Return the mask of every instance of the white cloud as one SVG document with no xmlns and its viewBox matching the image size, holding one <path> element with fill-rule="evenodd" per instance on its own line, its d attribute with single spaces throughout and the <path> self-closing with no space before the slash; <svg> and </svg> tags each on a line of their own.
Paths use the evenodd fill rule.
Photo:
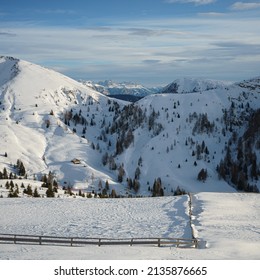
<svg viewBox="0 0 260 280">
<path fill-rule="evenodd" d="M 216 1 L 217 0 L 166 0 L 167 3 L 193 3 L 197 5 L 205 5 L 210 4 Z"/>
<path fill-rule="evenodd" d="M 237 11 L 246 10 L 250 10 L 260 8 L 260 3 L 254 2 L 249 3 L 239 2 L 235 2 L 231 7 L 232 10 L 239 10 Z"/>
<path fill-rule="evenodd" d="M 205 13 L 199 13 L 198 15 L 202 16 L 213 17 L 221 17 L 227 15 L 225 13 L 211 12 L 207 12 Z"/>
<path fill-rule="evenodd" d="M 127 20 L 113 22 L 113 25 L 101 26 L 94 28 L 64 28 L 47 26 L 43 27 L 30 25 L 28 26 L 14 23 L 0 30 L 1 44 L 1 54 L 14 56 L 46 66 L 51 67 L 75 78 L 83 78 L 97 80 L 107 79 L 140 81 L 146 83 L 163 83 L 175 76 L 183 76 L 196 74 L 213 78 L 240 80 L 234 76 L 240 73 L 243 79 L 244 71 L 248 72 L 247 76 L 259 76 L 260 50 L 260 19 L 253 17 L 236 17 L 232 18 L 232 14 L 220 16 L 213 16 L 198 16 L 194 18 L 189 17 L 181 18 L 148 18 L 140 20 Z"/>
</svg>

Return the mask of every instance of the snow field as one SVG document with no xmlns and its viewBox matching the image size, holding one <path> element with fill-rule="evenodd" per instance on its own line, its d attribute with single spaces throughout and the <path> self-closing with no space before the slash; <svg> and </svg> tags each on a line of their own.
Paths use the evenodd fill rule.
<svg viewBox="0 0 260 280">
<path fill-rule="evenodd" d="M 243 258 L 241 259 L 253 258 L 260 259 L 260 194 L 255 194 L 235 193 L 231 194 L 215 193 L 213 196 L 208 193 L 199 193 L 193 196 L 193 223 L 199 237 L 207 241 L 207 246 L 212 249 L 218 254 L 218 258 L 225 258 L 225 254 L 229 254 L 232 259 Z"/>
<path fill-rule="evenodd" d="M 0 233 L 38 234 L 64 236 L 125 238 L 130 237 L 178 237 L 191 238 L 191 232 L 188 213 L 188 196 L 172 197 L 124 199 L 17 199 L 0 199 L 0 210 L 1 216 Z M 184 249 L 172 247 L 135 246 L 87 246 L 79 247 L 0 244 L 0 259 L 139 259 L 148 260 L 152 259 L 221 260 L 260 260 L 260 205 L 259 194 L 231 193 L 198 193 L 192 195 L 192 222 L 195 234 L 198 239 L 206 242 L 206 249 Z"/>
<path fill-rule="evenodd" d="M 95 237 L 118 238 L 145 237 L 170 237 L 191 238 L 191 231 L 187 214 L 187 196 L 181 197 L 170 197 L 163 199 L 156 198 L 144 199 L 140 198 L 126 199 L 43 199 L 1 199 L 1 211 L 7 213 L 1 218 L 0 233 L 15 233 L 62 236 L 73 237 Z"/>
</svg>

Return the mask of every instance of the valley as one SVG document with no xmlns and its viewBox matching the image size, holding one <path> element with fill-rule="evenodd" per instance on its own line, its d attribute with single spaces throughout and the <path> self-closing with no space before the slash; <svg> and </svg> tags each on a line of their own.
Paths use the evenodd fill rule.
<svg viewBox="0 0 260 280">
<path fill-rule="evenodd" d="M 2 175 L 1 179 L 15 179 L 14 174 L 21 179 L 31 180 L 31 184 L 36 186 L 47 176 L 52 186 L 54 179 L 60 190 L 69 189 L 76 195 L 83 192 L 97 196 L 123 197 L 172 195 L 181 189 L 183 193 L 192 192 L 212 192 L 259 191 L 260 161 L 259 101 L 260 83 L 258 78 L 234 84 L 190 79 L 177 80 L 172 88 L 183 88 L 182 92 L 150 94 L 134 103 L 111 98 L 67 77 L 46 68 L 13 58 L 2 57 L 0 66 L 1 106 L 1 130 L 0 175 L 7 171 L 8 177 Z M 26 170 L 25 174 L 18 174 L 15 165 L 19 159 Z M 6 182 L 2 181 L 2 189 Z"/>
</svg>

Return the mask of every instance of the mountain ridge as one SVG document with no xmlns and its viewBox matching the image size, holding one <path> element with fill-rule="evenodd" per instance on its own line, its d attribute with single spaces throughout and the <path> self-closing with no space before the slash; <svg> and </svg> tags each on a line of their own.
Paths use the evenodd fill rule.
<svg viewBox="0 0 260 280">
<path fill-rule="evenodd" d="M 115 82 L 111 80 L 100 81 L 96 83 L 92 81 L 85 81 L 81 80 L 80 82 L 81 82 L 85 85 L 99 92 L 109 96 L 116 96 L 120 97 L 120 95 L 131 96 L 138 98 L 138 99 L 148 95 L 153 94 L 160 92 L 161 87 L 146 87 L 140 84 L 135 83 L 131 82 Z"/>
<path fill-rule="evenodd" d="M 77 191 L 92 192 L 98 194 L 117 196 L 131 196 L 142 195 L 146 196 L 171 195 L 179 191 L 194 192 L 205 191 L 233 192 L 237 189 L 256 192 L 259 186 L 259 151 L 260 144 L 258 130 L 254 135 L 254 139 L 245 131 L 257 130 L 257 124 L 250 126 L 250 122 L 258 122 L 259 96 L 257 79 L 253 79 L 230 85 L 220 86 L 194 92 L 188 97 L 182 93 L 165 93 L 148 95 L 133 104 L 108 97 L 74 80 L 56 72 L 28 62 L 0 57 L 0 80 L 1 84 L 0 103 L 1 134 L 0 138 L 1 150 L 0 171 L 7 167 L 9 173 L 16 172 L 14 165 L 18 159 L 23 162 L 29 179 L 41 180 L 42 176 L 51 173 L 61 188 L 72 188 Z M 237 155 L 238 147 L 243 142 L 243 149 Z M 250 145 L 251 153 L 245 148 Z M 236 166 L 236 170 L 232 170 L 231 165 Z M 246 163 L 249 169 L 243 168 Z M 10 69 L 17 69 L 13 73 Z"/>
<path fill-rule="evenodd" d="M 162 89 L 161 93 L 183 93 L 181 94 L 196 92 L 207 91 L 219 88 L 225 88 L 234 83 L 231 82 L 214 80 L 199 78 L 183 77 L 185 78 L 180 78 L 175 80 Z"/>
</svg>

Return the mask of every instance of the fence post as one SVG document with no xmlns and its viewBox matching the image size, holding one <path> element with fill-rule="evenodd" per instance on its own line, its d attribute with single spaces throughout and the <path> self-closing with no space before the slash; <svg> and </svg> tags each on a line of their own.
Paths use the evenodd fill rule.
<svg viewBox="0 0 260 280">
<path fill-rule="evenodd" d="M 99 243 L 98 245 L 100 248 L 101 244 L 101 239 L 99 239 Z"/>
<path fill-rule="evenodd" d="M 160 247 L 160 238 L 158 238 L 158 247 Z"/>
<path fill-rule="evenodd" d="M 134 245 L 133 244 L 133 238 L 131 238 L 131 241 L 130 246 Z"/>
<path fill-rule="evenodd" d="M 14 244 L 16 244 L 16 235 L 14 235 Z"/>
<path fill-rule="evenodd" d="M 39 245 L 42 245 L 41 235 L 40 237 L 39 235 Z"/>
<path fill-rule="evenodd" d="M 71 246 L 73 246 L 73 238 L 71 238 Z"/>
</svg>

